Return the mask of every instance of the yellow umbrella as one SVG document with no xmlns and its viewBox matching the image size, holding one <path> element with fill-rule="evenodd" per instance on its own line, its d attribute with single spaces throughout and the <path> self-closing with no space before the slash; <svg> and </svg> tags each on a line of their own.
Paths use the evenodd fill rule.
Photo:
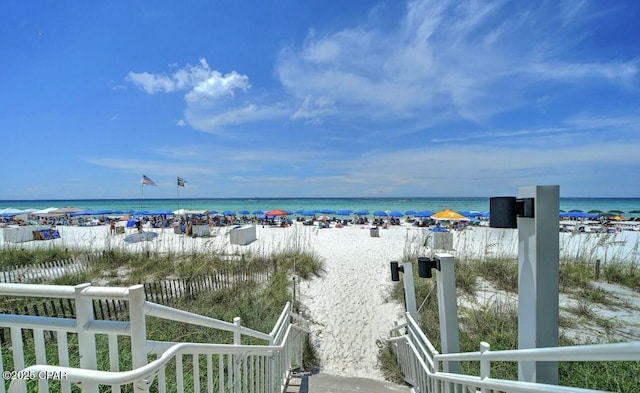
<svg viewBox="0 0 640 393">
<path fill-rule="evenodd" d="M 467 221 L 470 219 L 450 209 L 447 209 L 436 213 L 431 216 L 432 219 L 436 220 L 459 221 Z"/>
</svg>

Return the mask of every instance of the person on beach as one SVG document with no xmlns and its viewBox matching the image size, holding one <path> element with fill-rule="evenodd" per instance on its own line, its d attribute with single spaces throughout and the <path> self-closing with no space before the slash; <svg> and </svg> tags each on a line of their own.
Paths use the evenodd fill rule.
<svg viewBox="0 0 640 393">
<path fill-rule="evenodd" d="M 116 233 L 116 225 L 115 220 L 110 220 L 110 234 L 113 235 Z"/>
<path fill-rule="evenodd" d="M 140 219 L 138 219 L 137 221 L 136 219 L 135 226 L 138 231 L 138 233 L 142 233 L 143 232 L 142 229 L 142 224 Z"/>
</svg>

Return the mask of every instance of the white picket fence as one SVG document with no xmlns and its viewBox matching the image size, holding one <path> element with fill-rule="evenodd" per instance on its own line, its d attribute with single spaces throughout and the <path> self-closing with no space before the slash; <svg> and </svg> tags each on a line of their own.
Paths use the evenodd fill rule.
<svg viewBox="0 0 640 393">
<path fill-rule="evenodd" d="M 8 388 L 9 393 L 26 392 L 29 386 L 36 384 L 39 392 L 59 391 L 70 392 L 72 385 L 80 386 L 83 392 L 113 391 L 158 392 L 172 391 L 241 392 L 271 393 L 284 391 L 290 372 L 301 365 L 304 341 L 308 333 L 291 322 L 297 316 L 292 312 L 290 304 L 286 304 L 271 333 L 264 333 L 242 326 L 239 317 L 231 323 L 195 314 L 146 301 L 142 284 L 129 287 L 94 287 L 89 284 L 69 286 L 0 283 L 0 296 L 6 296 L 74 299 L 76 319 L 40 316 L 0 314 L 0 328 L 10 329 L 9 342 L 1 342 L 0 370 L 6 378 L 13 379 Z M 147 339 L 146 317 L 153 317 L 232 332 L 233 344 L 162 342 Z M 94 320 L 93 299 L 126 300 L 129 304 L 129 320 L 121 321 Z M 99 370 L 99 341 L 103 343 L 106 336 L 109 367 Z M 264 341 L 262 345 L 242 345 L 243 335 Z M 123 358 L 131 359 L 131 369 L 121 370 L 120 365 Z M 130 347 L 125 351 L 119 350 L 123 337 L 130 339 Z M 70 367 L 70 359 L 79 359 L 79 364 Z M 0 393 L 7 391 L 7 385 L 1 383 Z M 2 359 L 10 359 L 12 364 L 5 364 Z M 53 331 L 56 342 L 50 342 Z"/>
<path fill-rule="evenodd" d="M 44 262 L 36 264 L 30 264 L 26 265 L 5 267 L 0 273 L 0 283 L 36 283 L 55 279 L 72 274 L 76 274 L 84 272 L 88 270 L 93 262 L 99 255 L 90 253 L 82 256 L 55 261 Z"/>
<path fill-rule="evenodd" d="M 479 352 L 440 354 L 422 331 L 410 314 L 406 312 L 406 322 L 393 328 L 389 340 L 391 347 L 395 353 L 406 381 L 411 385 L 413 392 L 523 392 L 531 393 L 558 392 L 600 392 L 596 390 L 528 382 L 497 379 L 491 378 L 491 362 L 546 362 L 575 361 L 579 362 L 600 361 L 640 361 L 640 342 L 590 345 L 514 350 L 490 351 L 490 345 L 484 342 L 480 343 Z M 475 361 L 480 363 L 480 375 L 468 375 L 445 372 L 447 362 L 460 362 L 462 361 Z"/>
</svg>

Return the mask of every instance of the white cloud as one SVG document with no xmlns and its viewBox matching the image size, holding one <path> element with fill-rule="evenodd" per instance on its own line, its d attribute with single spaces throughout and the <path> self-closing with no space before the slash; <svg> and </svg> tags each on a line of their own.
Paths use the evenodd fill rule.
<svg viewBox="0 0 640 393">
<path fill-rule="evenodd" d="M 514 6 L 507 2 L 450 2 L 418 0 L 408 3 L 404 18 L 395 30 L 383 31 L 373 22 L 322 35 L 315 32 L 309 36 L 301 49 L 287 48 L 281 52 L 275 69 L 283 86 L 295 97 L 304 102 L 309 97 L 324 97 L 341 110 L 322 114 L 350 118 L 410 120 L 421 122 L 428 116 L 439 122 L 463 119 L 484 122 L 496 115 L 523 105 L 542 80 L 560 84 L 579 82 L 587 84 L 604 80 L 625 86 L 639 74 L 637 60 L 580 61 L 570 55 L 572 39 L 572 24 L 579 24 L 586 11 L 583 3 L 572 6 L 558 4 Z"/>
<path fill-rule="evenodd" d="M 280 118 L 290 113 L 289 109 L 278 104 L 261 106 L 253 104 L 242 106 L 224 106 L 220 108 L 201 107 L 192 105 L 185 110 L 185 118 L 189 125 L 198 130 L 206 132 L 218 134 L 223 132 L 226 126 L 234 126 L 247 123 L 252 123 Z"/>
<path fill-rule="evenodd" d="M 185 100 L 190 104 L 198 103 L 202 101 L 214 100 L 221 97 L 228 96 L 233 96 L 235 90 L 240 90 L 245 91 L 250 88 L 249 79 L 246 75 L 242 75 L 234 71 L 224 75 L 218 71 L 212 70 L 205 59 L 201 59 L 198 65 L 188 65 L 183 68 L 179 69 L 170 75 L 160 74 L 153 74 L 146 72 L 139 73 L 129 72 L 126 80 L 140 87 L 150 94 L 161 92 L 167 93 L 177 91 L 188 90 L 185 96 Z"/>
<path fill-rule="evenodd" d="M 126 80 L 142 88 L 149 94 L 154 94 L 160 92 L 171 92 L 176 89 L 174 81 L 168 75 L 156 75 L 145 72 L 139 73 L 129 72 Z"/>
<path fill-rule="evenodd" d="M 293 119 L 308 119 L 308 122 L 318 124 L 322 122 L 320 118 L 335 111 L 331 99 L 323 97 L 314 98 L 310 96 L 307 96 L 297 110 L 291 117 Z"/>
<path fill-rule="evenodd" d="M 178 126 L 180 127 L 184 127 L 188 124 L 184 121 L 186 120 L 181 119 L 176 122 L 177 127 Z"/>
</svg>

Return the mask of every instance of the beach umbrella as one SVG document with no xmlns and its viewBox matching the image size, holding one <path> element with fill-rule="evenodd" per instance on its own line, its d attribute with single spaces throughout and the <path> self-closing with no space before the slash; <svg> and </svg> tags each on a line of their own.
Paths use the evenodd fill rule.
<svg viewBox="0 0 640 393">
<path fill-rule="evenodd" d="M 595 209 L 591 210 L 589 210 L 588 213 L 593 214 L 600 214 L 604 213 L 603 211 Z"/>
<path fill-rule="evenodd" d="M 288 215 L 289 213 L 285 211 L 279 209 L 275 209 L 265 213 L 266 216 L 269 217 L 279 216 Z"/>
<path fill-rule="evenodd" d="M 346 209 L 342 210 L 335 211 L 337 215 L 342 215 L 344 216 L 352 214 L 352 210 Z"/>
<path fill-rule="evenodd" d="M 388 215 L 385 211 L 377 210 L 373 212 L 373 215 L 376 216 L 386 216 Z"/>
<path fill-rule="evenodd" d="M 577 213 L 575 212 L 583 213 L 583 211 L 578 209 L 573 209 L 568 211 L 571 213 Z"/>
<path fill-rule="evenodd" d="M 50 213 L 57 214 L 67 214 L 84 210 L 76 207 L 62 207 L 64 208 L 59 208 L 55 210 L 50 212 Z"/>
<path fill-rule="evenodd" d="M 9 217 L 25 213 L 25 211 L 19 209 L 11 208 L 0 209 L 0 216 Z"/>
<path fill-rule="evenodd" d="M 457 221 L 467 221 L 470 219 L 450 209 L 446 209 L 446 210 L 441 211 L 432 215 L 431 218 L 436 220 Z"/>
<path fill-rule="evenodd" d="M 360 210 L 355 211 L 355 214 L 358 215 L 368 215 L 371 213 L 368 210 L 364 209 Z"/>
<path fill-rule="evenodd" d="M 401 217 L 405 215 L 402 212 L 394 210 L 391 210 L 388 215 L 394 217 Z"/>
<path fill-rule="evenodd" d="M 608 213 L 614 213 L 616 215 L 620 215 L 625 213 L 623 211 L 614 209 L 615 210 L 609 210 Z"/>
<path fill-rule="evenodd" d="M 627 213 L 631 214 L 640 214 L 640 210 L 632 210 Z"/>
<path fill-rule="evenodd" d="M 222 214 L 226 216 L 234 216 L 237 214 L 233 211 L 229 210 L 224 210 Z"/>
<path fill-rule="evenodd" d="M 323 209 L 319 211 L 320 213 L 325 214 L 336 214 L 336 211 L 331 209 Z"/>
<path fill-rule="evenodd" d="M 244 210 L 240 210 L 239 213 L 240 214 L 250 214 L 249 210 L 243 209 Z"/>
<path fill-rule="evenodd" d="M 316 213 L 316 211 L 314 210 L 303 210 L 300 214 L 304 216 L 314 216 Z"/>
<path fill-rule="evenodd" d="M 288 214 L 286 215 L 290 215 L 294 214 L 293 211 L 285 209 L 282 210 L 286 213 Z"/>
<path fill-rule="evenodd" d="M 419 211 L 415 213 L 415 217 L 431 217 L 434 213 L 433 211 L 429 210 L 425 210 L 423 211 Z"/>
<path fill-rule="evenodd" d="M 416 213 L 416 211 L 412 210 L 407 210 L 403 213 L 406 215 L 415 215 Z"/>
<path fill-rule="evenodd" d="M 265 213 L 263 212 L 265 211 L 259 210 L 261 209 L 257 209 L 253 211 L 252 214 L 260 215 Z"/>
<path fill-rule="evenodd" d="M 151 215 L 173 215 L 173 212 L 168 210 L 161 209 L 157 209 L 150 212 L 148 213 Z"/>
<path fill-rule="evenodd" d="M 302 214 L 304 210 L 305 209 L 299 209 L 294 212 L 297 214 Z"/>
</svg>

